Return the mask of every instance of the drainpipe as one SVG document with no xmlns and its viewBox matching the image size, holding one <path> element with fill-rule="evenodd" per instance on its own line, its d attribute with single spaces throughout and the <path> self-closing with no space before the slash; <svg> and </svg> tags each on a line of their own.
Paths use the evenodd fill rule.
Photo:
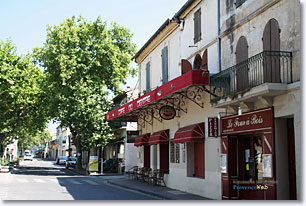
<svg viewBox="0 0 306 206">
<path fill-rule="evenodd" d="M 217 15 L 218 21 L 217 19 L 218 23 L 217 21 L 218 29 L 218 39 L 217 43 L 218 49 L 218 69 L 220 73 L 221 71 L 221 45 L 220 30 L 220 0 L 218 0 L 217 3 Z"/>
</svg>

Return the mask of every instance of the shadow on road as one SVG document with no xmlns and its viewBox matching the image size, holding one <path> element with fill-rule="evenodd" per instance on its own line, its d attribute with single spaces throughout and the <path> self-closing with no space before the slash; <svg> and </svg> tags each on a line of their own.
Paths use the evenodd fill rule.
<svg viewBox="0 0 306 206">
<path fill-rule="evenodd" d="M 107 181 L 101 178 L 97 177 L 90 177 L 57 177 L 58 181 L 61 186 L 66 188 L 67 192 L 76 200 L 157 200 L 157 198 L 150 196 L 137 192 L 116 187 L 111 185 L 107 183 Z"/>
</svg>

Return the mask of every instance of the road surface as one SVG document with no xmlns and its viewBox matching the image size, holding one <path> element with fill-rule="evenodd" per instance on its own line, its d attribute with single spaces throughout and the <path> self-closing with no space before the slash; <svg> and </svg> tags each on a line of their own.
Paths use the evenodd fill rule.
<svg viewBox="0 0 306 206">
<path fill-rule="evenodd" d="M 31 161 L 22 162 L 19 169 L 11 173 L 0 173 L 0 200 L 156 200 L 159 198 L 139 192 L 112 185 L 107 182 L 109 179 L 118 178 L 122 178 L 122 176 L 84 176 L 78 175 L 67 169 L 63 166 L 56 165 L 54 161 L 46 161 L 39 159 L 35 159 Z"/>
</svg>

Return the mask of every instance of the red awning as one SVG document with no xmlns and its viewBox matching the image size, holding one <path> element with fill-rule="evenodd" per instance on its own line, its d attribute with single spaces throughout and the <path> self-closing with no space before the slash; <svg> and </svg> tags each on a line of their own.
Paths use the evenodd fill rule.
<svg viewBox="0 0 306 206">
<path fill-rule="evenodd" d="M 180 92 L 189 87 L 194 86 L 200 86 L 209 84 L 209 75 L 203 76 L 203 70 L 192 70 L 166 83 L 146 94 L 120 107 L 113 110 L 106 114 L 106 121 L 114 121 L 133 122 L 137 122 L 139 116 L 139 112 L 146 107 L 158 102 L 161 99 L 166 98 L 171 95 Z"/>
<path fill-rule="evenodd" d="M 153 133 L 150 137 L 149 140 L 148 144 L 150 145 L 159 144 L 169 144 L 169 129 L 165 130 Z"/>
<path fill-rule="evenodd" d="M 175 133 L 174 138 L 174 143 L 179 143 L 197 141 L 204 141 L 205 132 L 204 127 L 204 121 L 203 123 L 199 123 L 197 124 L 191 125 L 181 128 Z"/>
<path fill-rule="evenodd" d="M 148 145 L 148 142 L 150 137 L 150 133 L 149 133 L 142 135 L 138 137 L 135 141 L 134 146 L 144 146 Z"/>
</svg>

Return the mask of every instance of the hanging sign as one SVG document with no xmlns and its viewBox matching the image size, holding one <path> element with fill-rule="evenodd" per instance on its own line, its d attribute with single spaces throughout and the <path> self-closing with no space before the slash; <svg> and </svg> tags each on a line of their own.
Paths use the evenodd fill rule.
<svg viewBox="0 0 306 206">
<path fill-rule="evenodd" d="M 218 137 L 218 118 L 216 117 L 209 117 L 208 120 L 208 137 Z"/>
<path fill-rule="evenodd" d="M 127 131 L 127 143 L 134 143 L 136 138 L 139 136 L 139 131 Z"/>
<path fill-rule="evenodd" d="M 169 120 L 173 119 L 176 115 L 176 113 L 175 109 L 171 106 L 167 105 L 163 106 L 162 106 L 159 111 L 160 117 L 165 120 Z"/>
</svg>

